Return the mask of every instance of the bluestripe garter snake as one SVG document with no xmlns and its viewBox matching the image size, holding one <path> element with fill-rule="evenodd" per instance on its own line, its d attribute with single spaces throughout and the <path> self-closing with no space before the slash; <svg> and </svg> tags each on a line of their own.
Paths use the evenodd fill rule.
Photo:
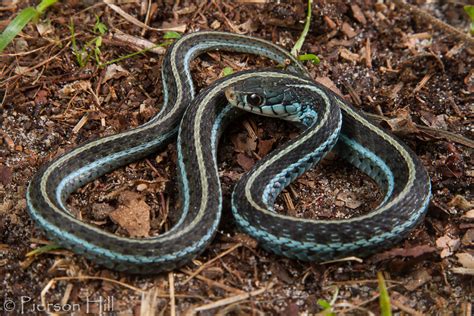
<svg viewBox="0 0 474 316">
<path fill-rule="evenodd" d="M 163 61 L 162 72 L 164 103 L 159 113 L 147 123 L 125 132 L 84 143 L 42 167 L 33 178 L 27 190 L 27 207 L 31 216 L 51 240 L 108 268 L 135 273 L 155 273 L 173 269 L 186 263 L 203 251 L 215 235 L 222 213 L 222 197 L 217 165 L 217 144 L 224 127 L 242 110 L 289 120 L 300 126 L 302 131 L 299 136 L 261 159 L 237 184 L 232 197 L 232 212 L 238 226 L 259 241 L 264 248 L 287 257 L 310 261 L 321 261 L 352 255 L 366 255 L 391 246 L 402 239 L 423 218 L 430 198 L 430 183 L 427 173 L 414 153 L 397 139 L 373 124 L 341 98 L 323 86 L 312 81 L 303 66 L 285 50 L 270 42 L 261 39 L 229 33 L 204 31 L 185 35 L 169 47 Z M 180 218 L 170 230 L 160 236 L 141 239 L 118 236 L 76 219 L 66 207 L 66 199 L 73 191 L 96 178 L 119 167 L 142 158 L 161 149 L 177 136 L 178 172 L 181 203 Z M 367 174 L 378 184 L 385 195 L 383 202 L 375 209 L 361 216 L 343 220 L 312 220 L 289 217 L 273 211 L 273 204 L 277 195 L 292 181 L 320 160 L 334 146 L 341 156 Z M 196 95 L 190 72 L 190 63 L 196 56 L 211 50 L 222 50 L 261 55 L 287 66 L 286 70 L 256 70 L 239 72 L 218 80 Z"/>
</svg>

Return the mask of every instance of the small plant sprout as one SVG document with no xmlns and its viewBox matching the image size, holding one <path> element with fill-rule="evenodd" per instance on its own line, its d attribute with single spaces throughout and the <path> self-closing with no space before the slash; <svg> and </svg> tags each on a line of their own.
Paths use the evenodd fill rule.
<svg viewBox="0 0 474 316">
<path fill-rule="evenodd" d="M 14 39 L 31 20 L 36 21 L 46 10 L 49 7 L 57 2 L 57 0 L 43 0 L 35 7 L 28 7 L 22 10 L 9 24 L 0 35 L 0 54 L 4 50 L 9 43 Z"/>
</svg>

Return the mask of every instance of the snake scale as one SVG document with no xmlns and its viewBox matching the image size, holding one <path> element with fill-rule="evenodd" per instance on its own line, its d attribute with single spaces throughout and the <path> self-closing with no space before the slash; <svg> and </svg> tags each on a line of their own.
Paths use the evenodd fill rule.
<svg viewBox="0 0 474 316">
<path fill-rule="evenodd" d="M 162 67 L 164 103 L 159 113 L 147 123 L 128 131 L 84 143 L 42 167 L 33 178 L 27 190 L 27 206 L 31 216 L 51 240 L 108 268 L 135 273 L 156 273 L 173 269 L 185 264 L 204 250 L 215 234 L 222 214 L 222 195 L 217 166 L 217 146 L 224 129 L 243 110 L 290 121 L 301 127 L 301 134 L 261 159 L 236 185 L 232 198 L 232 212 L 238 226 L 261 243 L 265 249 L 292 258 L 308 261 L 323 261 L 351 255 L 364 256 L 394 245 L 407 235 L 423 218 L 430 198 L 430 180 L 420 161 L 410 149 L 393 136 L 373 124 L 345 101 L 325 87 L 312 81 L 301 63 L 285 50 L 270 42 L 252 37 L 228 33 L 203 31 L 185 35 L 168 48 Z M 178 159 L 177 164 L 181 204 L 179 220 L 170 230 L 160 236 L 140 239 L 118 236 L 75 218 L 66 207 L 66 199 L 76 189 L 106 173 L 158 151 L 177 138 Z M 317 163 L 333 147 L 343 158 L 371 177 L 386 195 L 378 207 L 361 216 L 342 220 L 313 220 L 289 217 L 273 211 L 273 204 L 278 194 L 297 177 Z M 219 79 L 196 95 L 190 71 L 190 62 L 198 55 L 211 50 L 221 50 L 261 55 L 287 66 L 285 70 L 255 70 L 239 72 Z"/>
</svg>

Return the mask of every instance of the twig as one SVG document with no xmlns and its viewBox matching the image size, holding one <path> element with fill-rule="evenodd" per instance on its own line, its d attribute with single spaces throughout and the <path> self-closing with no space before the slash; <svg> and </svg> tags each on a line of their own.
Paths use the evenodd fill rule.
<svg viewBox="0 0 474 316">
<path fill-rule="evenodd" d="M 198 312 L 212 309 L 231 304 L 247 299 L 254 296 L 257 296 L 263 293 L 271 288 L 273 284 L 270 283 L 268 287 L 256 290 L 249 293 L 240 294 L 216 301 L 212 303 L 203 305 L 194 309 L 194 312 Z"/>
<path fill-rule="evenodd" d="M 242 245 L 243 244 L 239 243 L 237 244 L 225 251 L 220 254 L 214 258 L 208 261 L 204 264 L 202 265 L 185 280 L 182 284 L 183 285 L 187 283 L 194 277 L 200 273 L 201 271 L 205 269 L 211 264 L 220 258 L 232 252 L 236 249 L 242 246 Z"/>
<path fill-rule="evenodd" d="M 474 141 L 468 138 L 449 131 L 437 129 L 430 127 L 426 126 L 422 126 L 415 123 L 412 124 L 421 131 L 431 136 L 431 137 L 440 138 L 460 144 L 466 146 L 470 148 L 474 148 Z M 365 112 L 364 113 L 366 116 L 378 122 L 383 121 L 388 119 L 387 117 Z"/>
<path fill-rule="evenodd" d="M 174 281 L 174 274 L 173 272 L 169 272 L 168 277 L 169 275 L 169 284 L 170 302 L 170 312 L 171 316 L 175 316 L 176 314 L 175 294 Z"/>
<path fill-rule="evenodd" d="M 168 31 L 185 32 L 186 28 L 186 25 L 179 25 L 175 27 L 163 28 L 157 28 L 151 27 L 142 22 L 138 20 L 134 17 L 127 13 L 118 6 L 114 4 L 109 0 L 104 0 L 104 4 L 105 3 L 114 11 L 120 15 L 125 19 L 131 23 L 137 26 L 147 30 L 160 31 Z"/>
<path fill-rule="evenodd" d="M 454 27 L 440 20 L 423 10 L 411 4 L 406 3 L 402 0 L 394 0 L 395 4 L 403 8 L 428 21 L 438 28 L 455 36 L 464 41 L 471 46 L 474 45 L 474 38 L 468 35 Z"/>
<path fill-rule="evenodd" d="M 157 46 L 156 44 L 149 41 L 145 39 L 123 33 L 119 30 L 115 30 L 108 38 L 104 38 L 104 40 L 110 43 L 115 45 L 120 44 L 135 48 L 137 50 L 149 49 L 148 51 L 161 55 L 163 55 L 166 51 L 165 47 Z"/>
<path fill-rule="evenodd" d="M 244 291 L 226 285 L 213 280 L 211 280 L 202 276 L 198 275 L 194 277 L 197 278 L 197 279 L 207 283 L 211 286 L 214 286 L 222 289 L 228 292 L 240 294 L 244 292 Z M 191 275 L 194 274 L 190 271 L 183 269 L 181 269 L 181 273 L 182 272 L 186 274 Z"/>
<path fill-rule="evenodd" d="M 69 48 L 69 41 L 57 54 L 43 61 L 38 64 L 27 69 L 23 72 L 20 74 L 15 75 L 8 78 L 1 82 L 0 81 L 0 85 L 6 84 L 5 83 L 18 78 L 25 74 L 42 66 L 48 63 L 53 60 L 60 55 L 68 48 Z"/>
</svg>

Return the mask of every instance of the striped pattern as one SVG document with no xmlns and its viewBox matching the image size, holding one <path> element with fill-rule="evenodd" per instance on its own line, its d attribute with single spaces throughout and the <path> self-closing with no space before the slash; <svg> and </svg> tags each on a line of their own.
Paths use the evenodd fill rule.
<svg viewBox="0 0 474 316">
<path fill-rule="evenodd" d="M 181 266 L 203 251 L 213 238 L 221 217 L 222 200 L 216 160 L 216 151 L 219 137 L 223 129 L 237 114 L 237 109 L 227 105 L 224 91 L 254 78 L 284 80 L 323 100 L 317 114 L 318 123 L 303 133 L 300 138 L 262 161 L 253 173 L 245 176 L 247 180 L 238 184 L 243 189 L 234 193 L 233 208 L 238 224 L 254 236 L 259 236 L 265 247 L 296 258 L 311 259 L 313 251 L 341 243 L 343 249 L 357 249 L 347 231 L 357 225 L 350 223 L 321 223 L 335 228 L 332 232 L 340 230 L 342 234 L 330 235 L 325 239 L 311 232 L 304 238 L 306 226 L 322 225 L 318 222 L 290 220 L 271 212 L 271 205 L 277 193 L 294 178 L 317 161 L 336 141 L 341 121 L 338 107 L 343 110 L 343 128 L 346 146 L 354 149 L 348 160 L 362 169 L 370 167 L 369 175 L 387 187 L 388 197 L 380 209 L 357 224 L 361 231 L 355 240 L 363 247 L 380 244 L 379 240 L 391 240 L 395 232 L 392 225 L 401 225 L 404 234 L 421 218 L 425 207 L 415 199 L 415 195 L 425 202 L 429 199 L 429 182 L 425 172 L 413 154 L 400 143 L 366 121 L 342 101 L 323 88 L 309 81 L 306 72 L 299 62 L 282 48 L 261 39 L 221 32 L 199 32 L 186 35 L 169 48 L 164 59 L 162 71 L 164 103 L 158 115 L 142 126 L 122 133 L 85 143 L 42 167 L 31 181 L 27 191 L 27 206 L 31 216 L 52 240 L 109 268 L 136 273 L 156 273 Z M 74 218 L 65 205 L 66 198 L 79 187 L 108 172 L 162 149 L 177 136 L 178 168 L 181 204 L 180 218 L 171 230 L 157 237 L 142 239 L 120 237 Z M 189 67 L 190 62 L 198 55 L 211 50 L 225 50 L 262 55 L 281 63 L 289 64 L 288 72 L 268 71 L 253 71 L 238 73 L 217 81 L 196 97 Z M 372 234 L 363 229 L 373 225 L 373 221 L 386 216 L 392 207 L 406 207 L 397 219 L 393 214 L 388 220 L 392 226 L 381 226 Z M 295 255 L 286 249 L 296 243 L 302 245 Z M 386 160 L 384 154 L 393 154 L 399 157 L 395 163 Z M 372 138 L 368 141 L 359 138 L 367 131 Z M 280 225 L 286 225 L 283 236 L 277 235 Z M 376 142 L 385 144 L 382 149 L 373 148 Z M 406 171 L 406 175 L 400 175 L 398 170 Z M 314 145 L 313 150 L 308 151 L 309 145 Z M 241 197 L 248 200 L 235 202 Z M 255 216 L 251 215 L 256 208 Z"/>
</svg>

